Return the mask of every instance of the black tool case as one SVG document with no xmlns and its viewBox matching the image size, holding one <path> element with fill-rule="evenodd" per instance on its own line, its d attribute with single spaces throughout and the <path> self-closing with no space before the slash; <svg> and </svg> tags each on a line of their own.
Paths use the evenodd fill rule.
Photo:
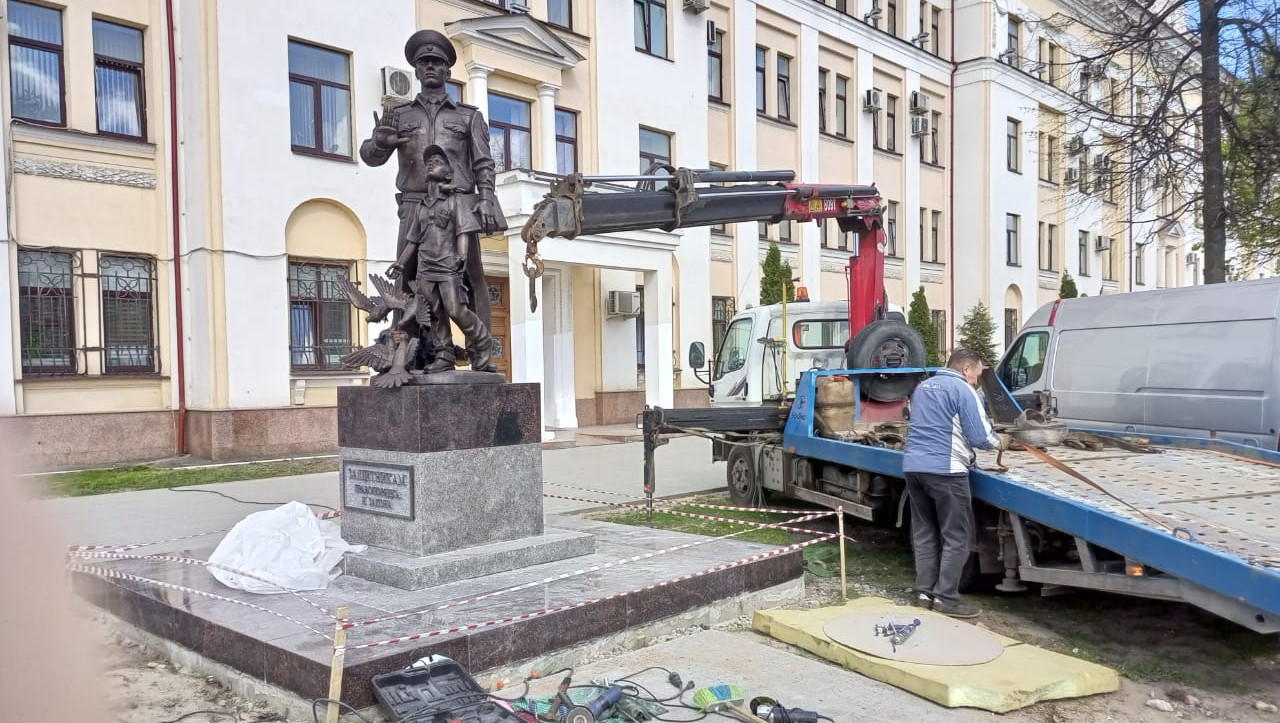
<svg viewBox="0 0 1280 723">
<path fill-rule="evenodd" d="M 524 723 L 522 719 L 504 708 L 500 703 L 490 698 L 459 663 L 441 656 L 431 662 L 419 664 L 394 672 L 373 676 L 372 681 L 375 697 L 394 721 L 411 721 L 418 723 Z"/>
</svg>

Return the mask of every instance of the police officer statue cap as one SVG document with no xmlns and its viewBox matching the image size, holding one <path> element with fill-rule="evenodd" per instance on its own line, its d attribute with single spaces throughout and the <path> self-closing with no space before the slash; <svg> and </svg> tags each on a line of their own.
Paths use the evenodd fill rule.
<svg viewBox="0 0 1280 723">
<path fill-rule="evenodd" d="M 424 57 L 435 57 L 444 61 L 451 67 L 455 64 L 457 59 L 456 51 L 450 40 L 441 33 L 434 30 L 426 29 L 415 32 L 407 41 L 405 47 L 405 58 L 412 65 Z"/>
</svg>

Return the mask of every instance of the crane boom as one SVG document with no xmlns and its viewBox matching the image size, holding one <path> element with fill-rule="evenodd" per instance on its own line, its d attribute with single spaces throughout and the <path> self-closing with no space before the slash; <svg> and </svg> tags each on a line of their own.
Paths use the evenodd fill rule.
<svg viewBox="0 0 1280 723">
<path fill-rule="evenodd" d="M 522 229 L 522 239 L 533 246 L 546 237 L 574 238 L 578 236 L 657 228 L 669 231 L 679 228 L 757 221 L 773 223 L 790 220 L 803 222 L 835 217 L 842 230 L 854 230 L 860 225 L 871 229 L 881 215 L 879 192 L 874 186 L 743 182 L 793 179 L 792 171 L 741 172 L 709 171 L 681 168 L 665 179 L 652 176 L 618 177 L 586 177 L 576 174 L 553 183 L 551 192 L 536 207 Z M 643 179 L 637 190 L 614 193 L 587 193 L 587 188 L 594 182 Z M 649 190 L 657 180 L 667 180 L 665 187 Z M 696 186 L 702 184 L 740 182 L 731 186 Z"/>
</svg>

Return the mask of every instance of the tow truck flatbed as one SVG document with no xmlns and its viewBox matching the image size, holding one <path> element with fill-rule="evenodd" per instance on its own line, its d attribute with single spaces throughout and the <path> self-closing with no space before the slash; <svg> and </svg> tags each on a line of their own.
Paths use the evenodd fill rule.
<svg viewBox="0 0 1280 723">
<path fill-rule="evenodd" d="M 1156 598 L 1186 601 L 1262 633 L 1280 632 L 1280 454 L 1213 440 L 1147 437 L 1156 453 L 1131 452 L 1110 448 L 1099 451 L 1055 449 L 1055 457 L 1134 507 L 1130 507 L 1026 453 L 1005 452 L 1006 472 L 975 470 L 970 475 L 973 497 L 1008 514 L 1009 534 L 1018 548 L 1018 578 L 1026 581 L 1113 591 Z M 803 373 L 784 431 L 782 446 L 791 455 L 830 462 L 894 478 L 902 478 L 902 451 L 819 436 L 815 431 L 813 410 L 818 376 L 859 373 L 846 371 L 812 371 Z M 1076 563 L 1038 565 L 1026 535 L 1029 522 L 1076 537 Z M 980 467 L 995 467 L 995 454 L 980 454 Z"/>
</svg>

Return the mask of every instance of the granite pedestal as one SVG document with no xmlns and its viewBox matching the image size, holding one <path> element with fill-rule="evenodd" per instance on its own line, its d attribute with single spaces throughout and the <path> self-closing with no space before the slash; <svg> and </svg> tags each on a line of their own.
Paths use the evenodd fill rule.
<svg viewBox="0 0 1280 723">
<path fill-rule="evenodd" d="M 361 578 L 407 590 L 416 590 L 593 553 L 593 536 L 578 532 L 545 530 L 542 491 L 540 392 L 538 384 L 495 384 L 435 383 L 390 389 L 343 387 L 338 394 L 338 431 L 341 463 L 342 529 L 346 542 L 369 545 L 368 553 L 346 556 L 346 571 Z"/>
</svg>

